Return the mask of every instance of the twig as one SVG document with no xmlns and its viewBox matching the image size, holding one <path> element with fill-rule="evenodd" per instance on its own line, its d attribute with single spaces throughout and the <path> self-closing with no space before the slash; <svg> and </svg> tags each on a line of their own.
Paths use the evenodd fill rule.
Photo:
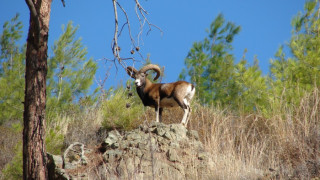
<svg viewBox="0 0 320 180">
<path fill-rule="evenodd" d="M 101 97 L 101 100 L 104 100 L 107 95 L 107 94 L 104 88 L 103 88 L 105 84 L 107 79 L 108 79 L 110 75 L 110 71 L 112 67 L 112 66 L 113 65 L 109 66 L 105 74 L 105 76 L 103 80 L 100 79 L 99 81 L 95 78 L 94 78 L 96 82 L 96 83 L 100 88 L 101 94 L 100 99 Z M 103 101 L 99 101 L 101 102 Z"/>
<path fill-rule="evenodd" d="M 132 43 L 134 47 L 136 47 L 135 44 L 135 42 L 131 34 L 131 31 L 130 24 L 128 16 L 126 12 L 118 2 L 117 3 L 117 4 L 123 12 L 125 15 L 126 19 L 126 23 L 124 23 L 128 25 L 129 36 L 131 40 L 131 44 Z M 120 36 L 121 31 L 119 34 Z"/>
<path fill-rule="evenodd" d="M 134 37 L 133 39 L 131 28 L 131 26 L 128 14 L 118 1 L 119 0 L 112 0 L 114 12 L 115 24 L 114 36 L 112 41 L 111 44 L 111 48 L 113 53 L 114 59 L 112 60 L 104 58 L 106 59 L 104 60 L 111 61 L 114 63 L 117 70 L 118 72 L 118 64 L 125 69 L 127 68 L 126 62 L 124 61 L 131 60 L 132 60 L 134 64 L 136 61 L 140 62 L 140 60 L 137 60 L 133 57 L 129 57 L 123 58 L 119 55 L 121 50 L 119 45 L 118 40 L 127 25 L 131 45 L 140 56 L 142 60 L 144 58 L 140 51 L 139 50 L 139 43 L 141 35 L 143 31 L 143 28 L 146 22 L 147 22 L 149 29 L 147 33 L 148 34 L 152 29 L 152 27 L 155 27 L 160 30 L 161 34 L 163 34 L 162 30 L 157 26 L 154 25 L 149 22 L 146 16 L 147 15 L 148 15 L 147 11 L 142 7 L 138 0 L 135 0 L 136 8 L 136 15 L 139 21 L 140 25 L 140 30 L 138 34 L 138 43 L 137 45 Z M 120 8 L 126 20 L 119 31 L 119 19 L 117 6 Z M 135 50 L 131 50 L 134 51 L 130 54 L 133 54 Z"/>
<path fill-rule="evenodd" d="M 65 6 L 65 2 L 66 1 L 62 0 L 61 1 L 63 5 L 64 8 Z"/>
<path fill-rule="evenodd" d="M 136 4 L 136 5 L 138 8 L 140 13 L 146 22 L 148 23 L 149 29 L 147 33 L 147 36 L 152 29 L 151 26 L 152 26 L 158 29 L 161 33 L 162 36 L 163 34 L 163 33 L 162 29 L 155 25 L 149 22 L 145 15 L 148 15 L 147 11 L 143 9 L 143 8 L 139 2 L 138 0 L 135 0 Z"/>
<path fill-rule="evenodd" d="M 120 64 L 121 60 L 119 53 L 120 49 L 118 45 L 118 18 L 117 9 L 116 2 L 117 4 L 116 0 L 112 0 L 113 4 L 115 19 L 115 29 L 113 42 L 112 49 L 114 57 L 119 61 Z"/>
</svg>

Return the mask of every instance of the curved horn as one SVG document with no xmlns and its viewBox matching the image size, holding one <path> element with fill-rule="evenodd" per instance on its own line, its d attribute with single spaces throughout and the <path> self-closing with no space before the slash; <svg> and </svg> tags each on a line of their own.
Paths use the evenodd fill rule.
<svg viewBox="0 0 320 180">
<path fill-rule="evenodd" d="M 160 77 L 161 71 L 159 66 L 154 64 L 149 64 L 143 67 L 139 70 L 140 73 L 144 73 L 149 70 L 154 70 L 157 74 L 155 78 L 153 79 L 156 80 Z"/>
<path fill-rule="evenodd" d="M 126 71 L 128 75 L 132 78 L 135 78 L 134 75 L 139 72 L 133 67 L 130 66 L 126 68 Z"/>
</svg>

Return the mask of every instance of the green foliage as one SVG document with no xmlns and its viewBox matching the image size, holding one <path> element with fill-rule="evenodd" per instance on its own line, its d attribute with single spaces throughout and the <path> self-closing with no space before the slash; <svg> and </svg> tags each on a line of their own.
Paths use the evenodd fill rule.
<svg viewBox="0 0 320 180">
<path fill-rule="evenodd" d="M 207 30 L 208 36 L 203 41 L 194 43 L 185 60 L 186 69 L 180 74 L 180 78 L 185 79 L 188 75 L 190 78 L 192 83 L 196 85 L 197 89 L 197 95 L 200 99 L 202 103 L 209 104 L 213 103 L 213 104 L 225 106 L 230 105 L 232 100 L 235 98 L 237 90 L 235 87 L 234 75 L 234 56 L 229 52 L 233 49 L 231 44 L 235 35 L 239 33 L 240 27 L 230 22 L 226 22 L 222 14 L 219 14 L 217 18 L 212 23 L 209 30 Z"/>
<path fill-rule="evenodd" d="M 61 151 L 63 147 L 64 138 L 64 134 L 60 134 L 59 132 L 59 127 L 57 127 L 58 129 L 51 129 L 51 128 L 46 130 L 46 151 L 52 154 L 61 154 Z"/>
<path fill-rule="evenodd" d="M 92 85 L 94 76 L 97 69 L 97 64 L 91 59 L 86 59 L 87 50 L 82 44 L 80 39 L 75 40 L 75 35 L 78 28 L 74 27 L 70 21 L 63 33 L 55 43 L 53 49 L 53 56 L 48 59 L 47 90 L 47 116 L 50 120 L 51 116 L 55 115 L 57 111 L 61 112 L 71 108 L 80 110 L 80 109 L 84 102 L 81 97 L 85 96 L 86 106 L 90 101 L 93 105 L 94 98 L 88 94 L 89 87 Z M 1 35 L 0 43 L 1 47 L 0 62 L 0 83 L 1 87 L 7 87 L 0 89 L 0 125 L 5 122 L 11 120 L 17 120 L 22 121 L 23 106 L 25 79 L 24 80 L 25 66 L 25 55 L 26 45 L 19 46 L 17 42 L 22 36 L 22 24 L 17 14 L 10 22 L 4 22 L 4 29 Z"/>
<path fill-rule="evenodd" d="M 86 56 L 87 50 L 82 44 L 80 39 L 75 40 L 75 35 L 78 28 L 77 27 L 73 27 L 72 22 L 69 22 L 67 26 L 62 28 L 64 32 L 56 42 L 55 40 L 53 51 L 55 55 L 48 60 L 48 73 L 47 77 L 48 81 L 47 92 L 47 108 L 49 112 L 53 112 L 53 114 L 56 114 L 55 111 L 60 111 L 68 109 L 75 102 L 82 96 L 86 95 L 90 86 L 92 85 L 94 76 L 97 69 L 97 64 L 91 59 L 87 60 Z"/>
<path fill-rule="evenodd" d="M 245 112 L 251 112 L 254 110 L 259 110 L 264 112 L 267 110 L 268 104 L 267 84 L 266 83 L 267 79 L 262 76 L 262 72 L 258 66 L 258 62 L 257 58 L 252 66 L 248 65 L 244 57 L 235 67 L 235 78 L 236 86 L 238 90 L 238 95 L 234 102 L 236 103 L 236 107 L 238 107 L 240 111 Z"/>
<path fill-rule="evenodd" d="M 4 88 L 0 88 L 0 125 L 9 120 L 22 120 L 23 107 L 24 91 L 24 84 L 25 62 L 24 63 L 26 46 L 20 46 L 16 43 L 21 39 L 22 33 L 22 23 L 18 19 L 20 15 L 16 15 L 10 22 L 8 21 L 4 23 L 3 27 L 3 31 L 0 38 L 1 53 L 0 54 L 0 87 L 6 87 Z"/>
<path fill-rule="evenodd" d="M 226 22 L 222 15 L 220 13 L 212 23 L 208 32 L 208 36 L 203 41 L 194 43 L 185 60 L 186 68 L 181 71 L 180 78 L 185 80 L 188 75 L 192 83 L 196 85 L 198 98 L 200 99 L 201 103 L 217 105 L 223 108 L 229 107 L 243 111 L 248 112 L 260 109 L 264 109 L 266 105 L 266 101 L 265 92 L 267 88 L 266 83 L 266 79 L 262 77 L 262 73 L 258 65 L 258 61 L 256 58 L 254 65 L 250 66 L 246 62 L 245 57 L 237 64 L 234 63 L 235 59 L 232 53 L 232 43 L 234 36 L 238 34 L 241 28 L 230 22 Z"/>
<path fill-rule="evenodd" d="M 104 120 L 102 124 L 107 129 L 115 129 L 113 128 L 128 130 L 137 127 L 141 122 L 142 121 L 138 118 L 144 113 L 144 109 L 137 95 L 133 97 L 127 98 L 127 93 L 128 93 L 123 87 L 119 87 L 121 88 L 116 89 L 109 99 L 105 101 L 104 102 L 102 106 L 102 111 Z M 127 104 L 131 106 L 127 108 Z"/>
<path fill-rule="evenodd" d="M 88 95 L 88 90 L 92 83 L 98 65 L 91 59 L 86 58 L 87 51 L 81 43 L 81 39 L 75 40 L 75 36 L 77 28 L 73 27 L 71 21 L 61 36 L 55 43 L 53 50 L 53 56 L 48 59 L 47 92 L 47 128 L 46 145 L 47 151 L 55 154 L 59 154 L 63 146 L 64 134 L 61 130 L 63 126 L 60 122 L 61 113 L 66 111 L 74 113 L 80 112 L 82 108 L 92 105 L 95 100 L 92 96 Z M 9 121 L 18 120 L 18 124 L 11 123 L 14 129 L 21 133 L 21 127 L 23 108 L 25 74 L 25 45 L 21 46 L 18 42 L 22 36 L 22 23 L 18 20 L 20 16 L 16 15 L 11 21 L 4 24 L 4 29 L 1 35 L 0 43 L 1 47 L 0 62 L 0 86 L 5 88 L 0 88 L 0 125 L 5 122 Z M 17 154 L 13 161 L 7 167 L 5 171 L 7 179 L 21 179 L 22 170 L 20 171 L 22 160 L 22 153 L 17 151 Z"/>
<path fill-rule="evenodd" d="M 19 14 L 16 14 L 15 17 L 12 18 L 10 22 L 8 21 L 5 22 L 3 26 L 3 32 L 2 32 L 0 40 L 1 44 L 1 60 L 9 60 L 13 61 L 15 54 L 19 54 L 20 52 L 19 46 L 17 46 L 17 41 L 21 39 L 22 35 L 22 31 L 21 30 L 23 26 L 21 21 L 19 21 Z M 4 65 L 2 64 L 2 70 L 6 69 L 3 67 Z M 13 65 L 8 64 L 9 67 Z"/>
<path fill-rule="evenodd" d="M 319 17 L 320 9 L 318 8 L 319 2 L 314 0 L 305 2 L 305 12 L 299 14 L 292 20 L 293 34 L 291 39 L 287 46 L 281 46 L 275 55 L 275 57 L 271 62 L 270 73 L 269 77 L 264 77 L 259 68 L 257 58 L 252 66 L 248 65 L 245 57 L 237 64 L 234 63 L 234 58 L 231 52 L 232 48 L 232 41 L 235 35 L 240 31 L 240 27 L 225 21 L 222 15 L 219 15 L 210 26 L 207 37 L 202 41 L 194 43 L 185 60 L 186 68 L 181 71 L 180 78 L 183 79 L 190 78 L 191 82 L 195 84 L 197 88 L 197 95 L 202 104 L 208 104 L 219 105 L 223 108 L 230 107 L 241 112 L 247 112 L 259 110 L 265 112 L 273 108 L 280 108 L 282 101 L 287 102 L 287 105 L 295 105 L 299 103 L 301 98 L 306 94 L 319 87 L 320 81 L 320 21 Z M 289 48 L 291 57 L 287 57 L 285 53 Z"/>
<path fill-rule="evenodd" d="M 319 7 L 319 2 L 315 1 L 307 1 L 305 4 L 305 13 L 300 13 L 292 19 L 293 30 L 293 34 L 287 47 L 288 47 L 291 53 L 292 57 L 286 57 L 284 50 L 285 47 L 280 47 L 271 63 L 270 72 L 271 84 L 273 92 L 281 101 L 285 101 L 289 104 L 298 104 L 301 98 L 307 93 L 312 91 L 315 87 L 319 87 L 320 83 L 320 27 L 319 10 L 317 7 L 317 3 Z"/>
</svg>

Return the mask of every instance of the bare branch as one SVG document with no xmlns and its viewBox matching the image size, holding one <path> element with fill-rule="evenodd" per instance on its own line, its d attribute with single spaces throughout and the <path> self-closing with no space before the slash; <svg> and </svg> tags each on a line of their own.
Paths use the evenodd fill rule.
<svg viewBox="0 0 320 180">
<path fill-rule="evenodd" d="M 157 26 L 149 22 L 145 15 L 148 15 L 147 11 L 143 9 L 143 8 L 139 2 L 138 0 L 135 0 L 136 4 L 136 6 L 139 10 L 139 11 L 142 16 L 145 22 L 146 21 L 148 23 L 149 29 L 147 33 L 147 36 L 152 29 L 151 26 L 152 26 L 158 29 L 161 33 L 162 36 L 163 32 L 158 26 Z"/>
<path fill-rule="evenodd" d="M 144 19 L 143 23 L 140 17 L 137 8 L 138 10 L 138 5 L 136 5 L 135 8 L 135 12 L 140 24 L 140 30 L 137 37 L 138 41 L 138 44 L 140 44 L 140 35 L 142 34 L 144 25 L 146 21 Z"/>
<path fill-rule="evenodd" d="M 100 97 L 101 101 L 98 101 L 98 103 L 103 102 L 104 99 L 105 101 L 105 97 L 109 96 L 108 95 L 104 88 L 106 82 L 110 75 L 110 70 L 111 72 L 112 65 L 110 65 L 107 69 L 105 74 L 105 78 L 104 76 L 103 80 L 99 78 L 99 79 L 98 81 L 96 77 L 94 78 L 96 83 L 100 89 L 101 94 Z M 98 59 L 97 61 L 99 61 Z"/>
<path fill-rule="evenodd" d="M 119 53 L 120 49 L 118 45 L 118 18 L 117 9 L 116 2 L 117 4 L 116 0 L 112 0 L 113 4 L 115 19 L 115 29 L 113 42 L 112 49 L 114 57 L 120 62 L 121 61 Z"/>
<path fill-rule="evenodd" d="M 129 24 L 127 22 L 123 24 L 119 32 L 118 37 L 120 37 L 123 30 L 125 26 L 125 25 Z"/>
<path fill-rule="evenodd" d="M 118 33 L 118 37 L 120 36 L 123 29 L 125 25 L 128 25 L 129 36 L 131 41 L 132 46 L 136 49 L 138 48 L 139 49 L 135 43 L 135 41 L 133 37 L 132 38 L 131 28 L 128 15 L 127 14 L 123 7 L 117 2 L 117 4 L 120 8 L 124 14 L 126 18 L 126 24 L 125 22 L 121 29 L 119 35 Z M 139 51 L 137 51 L 141 58 L 144 59 L 142 55 Z M 124 60 L 123 58 L 122 60 Z"/>
<path fill-rule="evenodd" d="M 148 14 L 146 10 L 144 10 L 142 6 L 140 4 L 138 0 L 135 0 L 135 2 L 137 6 L 138 7 L 140 12 L 142 11 L 146 14 Z"/>
<path fill-rule="evenodd" d="M 104 58 L 104 59 L 108 61 L 112 61 L 115 65 L 115 66 L 118 71 L 118 67 L 117 64 L 120 64 L 125 70 L 126 66 L 127 68 L 126 61 L 129 60 L 133 61 L 133 63 L 142 61 L 137 60 L 133 57 L 125 57 L 127 58 L 120 57 L 120 51 L 121 51 L 118 40 L 126 26 L 127 26 L 128 31 L 130 40 L 130 43 L 133 49 L 130 50 L 131 54 L 135 54 L 133 53 L 136 52 L 140 55 L 141 59 L 144 59 L 140 51 L 138 50 L 140 49 L 139 44 L 140 38 L 143 31 L 143 27 L 147 21 L 149 29 L 147 34 L 151 31 L 152 27 L 155 27 L 160 30 L 161 34 L 163 33 L 161 29 L 158 27 L 152 24 L 147 20 L 146 15 L 148 14 L 146 10 L 142 7 L 138 0 L 134 0 L 136 5 L 136 14 L 140 24 L 138 36 L 138 43 L 137 45 L 134 37 L 133 39 L 131 28 L 131 26 L 128 14 L 118 1 L 119 0 L 112 0 L 115 18 L 115 25 L 114 36 L 111 44 L 111 48 L 113 53 L 114 58 L 113 60 Z M 119 31 L 119 24 L 118 7 L 120 8 L 126 20 Z"/>
<path fill-rule="evenodd" d="M 131 40 L 131 42 L 135 48 L 135 42 L 131 34 L 131 29 L 129 20 L 128 16 L 126 12 L 118 2 L 117 1 L 117 5 L 118 5 L 125 15 L 126 19 L 126 23 L 124 23 L 128 25 L 129 36 Z M 119 34 L 120 36 L 120 33 Z"/>
<path fill-rule="evenodd" d="M 61 1 L 63 5 L 64 8 L 65 6 L 65 0 L 61 0 Z"/>
</svg>

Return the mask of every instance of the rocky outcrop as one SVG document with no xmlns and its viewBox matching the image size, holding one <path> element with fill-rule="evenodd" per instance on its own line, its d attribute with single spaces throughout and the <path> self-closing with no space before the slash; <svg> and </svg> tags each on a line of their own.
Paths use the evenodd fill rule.
<svg viewBox="0 0 320 180">
<path fill-rule="evenodd" d="M 161 123 L 153 123 L 149 125 L 142 125 L 138 128 L 131 131 L 121 133 L 115 130 L 108 132 L 106 137 L 99 147 L 91 149 L 86 148 L 82 143 L 75 143 L 70 146 L 62 156 L 48 155 L 48 166 L 50 179 L 165 179 L 210 179 L 213 163 L 210 157 L 204 149 L 203 144 L 199 141 L 199 137 L 196 131 L 188 131 L 184 126 L 177 124 L 166 125 Z"/>
</svg>

